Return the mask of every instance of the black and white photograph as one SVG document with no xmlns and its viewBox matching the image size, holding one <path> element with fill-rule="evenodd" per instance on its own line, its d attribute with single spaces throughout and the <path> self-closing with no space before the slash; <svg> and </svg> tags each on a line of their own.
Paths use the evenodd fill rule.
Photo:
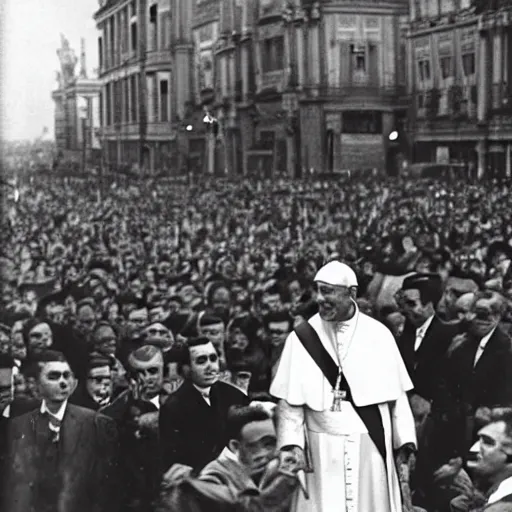
<svg viewBox="0 0 512 512">
<path fill-rule="evenodd" d="M 2 0 L 0 12 L 0 512 L 512 512 L 512 0 Z"/>
</svg>

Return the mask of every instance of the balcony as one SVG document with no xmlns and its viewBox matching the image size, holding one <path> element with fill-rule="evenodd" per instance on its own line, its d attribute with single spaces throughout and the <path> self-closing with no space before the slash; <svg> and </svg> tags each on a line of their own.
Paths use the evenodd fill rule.
<svg viewBox="0 0 512 512">
<path fill-rule="evenodd" d="M 153 66 L 170 65 L 171 63 L 171 54 L 170 50 L 157 50 L 155 51 L 151 51 L 147 52 L 146 57 L 146 66 L 149 67 Z"/>
<path fill-rule="evenodd" d="M 388 102 L 407 101 L 406 86 L 386 86 L 364 85 L 350 85 L 342 87 L 333 87 L 321 85 L 306 85 L 303 89 L 307 98 L 316 98 L 324 100 L 338 100 L 350 98 L 351 99 L 370 99 Z"/>
</svg>

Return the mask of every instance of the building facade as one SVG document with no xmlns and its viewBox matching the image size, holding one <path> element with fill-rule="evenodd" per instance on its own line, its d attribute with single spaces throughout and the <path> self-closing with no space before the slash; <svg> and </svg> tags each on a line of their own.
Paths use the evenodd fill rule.
<svg viewBox="0 0 512 512">
<path fill-rule="evenodd" d="M 409 128 L 413 138 L 413 159 L 419 162 L 460 163 L 471 174 L 501 176 L 511 174 L 512 142 L 512 94 L 509 86 L 512 82 L 512 6 L 510 1 L 482 2 L 467 0 L 412 0 L 410 7 L 410 23 L 408 33 L 408 61 L 409 91 L 412 97 Z"/>
<path fill-rule="evenodd" d="M 405 62 L 405 46 L 402 41 L 403 21 L 407 21 L 408 1 L 391 1 L 379 3 L 361 0 L 356 2 L 344 0 L 326 2 L 299 0 L 221 0 L 219 11 L 219 36 L 215 45 L 215 71 L 214 104 L 216 117 L 219 121 L 218 141 L 222 147 L 216 160 L 226 173 L 240 173 L 264 177 L 287 176 L 297 177 L 309 172 L 327 172 L 376 168 L 381 169 L 388 165 L 389 147 L 388 135 L 405 116 L 407 108 Z"/>
<path fill-rule="evenodd" d="M 54 102 L 54 127 L 56 147 L 59 157 L 65 160 L 80 163 L 84 166 L 97 164 L 100 149 L 97 135 L 100 109 L 99 102 L 100 84 L 98 80 L 87 76 L 86 67 L 85 44 L 82 40 L 79 74 L 76 73 L 76 66 L 79 61 L 66 38 L 61 35 L 61 46 L 57 52 L 60 63 L 60 69 L 57 74 L 57 87 L 52 93 L 52 98 Z"/>
<path fill-rule="evenodd" d="M 172 112 L 171 92 L 172 88 L 171 27 L 171 0 L 104 0 L 94 17 L 99 33 L 98 39 L 101 118 L 101 142 L 107 163 L 112 167 L 135 166 L 147 170 L 164 169 L 171 165 L 172 144 L 175 137 L 171 121 Z"/>
</svg>

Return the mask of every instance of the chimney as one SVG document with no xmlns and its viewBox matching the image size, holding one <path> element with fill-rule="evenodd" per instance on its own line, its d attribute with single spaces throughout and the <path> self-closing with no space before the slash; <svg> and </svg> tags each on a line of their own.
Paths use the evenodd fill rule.
<svg viewBox="0 0 512 512">
<path fill-rule="evenodd" d="M 80 78 L 87 78 L 86 60 L 85 39 L 81 37 L 81 43 L 80 64 Z"/>
</svg>

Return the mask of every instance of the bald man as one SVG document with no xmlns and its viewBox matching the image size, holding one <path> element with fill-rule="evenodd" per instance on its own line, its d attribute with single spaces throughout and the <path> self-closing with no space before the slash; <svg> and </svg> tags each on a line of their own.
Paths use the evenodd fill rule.
<svg viewBox="0 0 512 512">
<path fill-rule="evenodd" d="M 127 371 L 130 384 L 130 388 L 119 396 L 111 405 L 100 411 L 115 420 L 118 425 L 123 456 L 123 510 L 130 512 L 151 512 L 152 503 L 158 493 L 160 474 L 159 444 L 158 437 L 158 423 L 164 377 L 164 358 L 161 350 L 153 345 L 145 345 L 129 353 Z"/>
<path fill-rule="evenodd" d="M 291 451 L 305 461 L 309 458 L 312 471 L 305 474 L 305 492 L 298 491 L 292 511 L 297 512 L 327 512 L 346 509 L 377 512 L 400 512 L 402 508 L 401 489 L 393 454 L 398 451 L 397 466 L 403 473 L 416 444 L 415 424 L 406 393 L 413 387 L 392 334 L 384 325 L 360 312 L 355 300 L 358 283 L 354 271 L 342 262 L 333 261 L 321 268 L 315 276 L 319 313 L 300 325 L 288 337 L 269 393 L 280 400 L 278 408 L 278 444 L 283 458 Z"/>
</svg>

